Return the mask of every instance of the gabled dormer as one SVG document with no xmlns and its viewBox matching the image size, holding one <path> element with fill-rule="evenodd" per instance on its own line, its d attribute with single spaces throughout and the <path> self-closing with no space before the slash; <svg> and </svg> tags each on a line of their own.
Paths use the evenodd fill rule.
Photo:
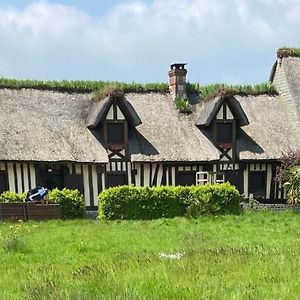
<svg viewBox="0 0 300 300">
<path fill-rule="evenodd" d="M 109 96 L 99 101 L 95 106 L 88 119 L 88 128 L 97 133 L 97 131 L 100 133 L 101 141 L 107 150 L 109 159 L 112 160 L 126 160 L 128 156 L 128 141 L 129 131 L 140 124 L 141 124 L 141 120 L 132 106 L 125 98 L 123 94 L 118 92 L 119 93 L 113 93 Z"/>
<path fill-rule="evenodd" d="M 239 128 L 249 124 L 247 117 L 236 97 L 229 95 L 231 96 L 219 96 L 204 103 L 201 108 L 199 116 L 196 122 L 196 125 L 201 128 L 205 128 L 208 130 L 211 140 L 219 151 L 220 155 L 220 161 L 228 161 L 232 162 L 236 161 L 236 141 Z"/>
</svg>

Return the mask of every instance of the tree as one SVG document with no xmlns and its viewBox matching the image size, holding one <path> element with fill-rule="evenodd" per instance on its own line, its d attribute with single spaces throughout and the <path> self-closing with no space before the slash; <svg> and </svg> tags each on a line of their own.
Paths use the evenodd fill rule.
<svg viewBox="0 0 300 300">
<path fill-rule="evenodd" d="M 283 183 L 289 181 L 292 170 L 296 167 L 300 167 L 300 149 L 297 150 L 291 150 L 284 153 L 282 155 L 280 159 L 281 164 L 280 165 L 277 169 L 276 175 L 276 179 L 279 181 L 280 179 Z"/>
</svg>

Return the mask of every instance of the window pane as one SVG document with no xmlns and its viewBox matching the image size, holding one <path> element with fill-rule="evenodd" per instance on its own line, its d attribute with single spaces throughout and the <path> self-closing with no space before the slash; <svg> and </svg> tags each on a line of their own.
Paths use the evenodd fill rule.
<svg viewBox="0 0 300 300">
<path fill-rule="evenodd" d="M 217 143 L 232 143 L 232 123 L 217 123 Z"/>
<path fill-rule="evenodd" d="M 195 185 L 196 183 L 196 173 L 194 172 L 178 172 L 177 175 L 176 181 L 176 185 L 187 186 Z"/>
<path fill-rule="evenodd" d="M 124 124 L 122 123 L 108 123 L 107 126 L 107 136 L 108 144 L 124 144 Z"/>
</svg>

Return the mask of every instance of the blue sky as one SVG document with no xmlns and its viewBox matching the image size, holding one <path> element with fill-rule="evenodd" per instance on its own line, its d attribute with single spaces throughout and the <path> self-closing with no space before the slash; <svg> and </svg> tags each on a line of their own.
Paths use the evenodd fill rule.
<svg viewBox="0 0 300 300">
<path fill-rule="evenodd" d="M 276 57 L 276 49 L 281 46 L 300 46 L 300 0 L 151 0 L 124 0 L 62 1 L 48 0 L 40 1 L 0 0 L 0 77 L 38 79 L 81 79 L 131 81 L 141 82 L 166 81 L 169 64 L 176 62 L 188 62 L 188 81 L 206 84 L 215 82 L 238 83 L 256 83 L 266 81 Z"/>
<path fill-rule="evenodd" d="M 59 3 L 68 6 L 72 6 L 77 8 L 83 11 L 92 16 L 100 17 L 104 15 L 109 11 L 119 4 L 125 4 L 131 2 L 127 0 L 86 0 L 88 1 L 80 0 L 75 1 L 73 0 L 60 1 L 52 0 L 43 1 L 52 4 Z M 21 0 L 0 0 L 0 7 L 13 7 L 23 9 L 30 4 L 34 2 L 38 2 L 39 1 Z M 149 0 L 144 3 L 149 3 L 153 2 Z"/>
</svg>

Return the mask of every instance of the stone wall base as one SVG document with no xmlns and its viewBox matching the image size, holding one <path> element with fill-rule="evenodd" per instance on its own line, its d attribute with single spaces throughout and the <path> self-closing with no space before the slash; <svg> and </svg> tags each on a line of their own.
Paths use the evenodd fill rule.
<svg viewBox="0 0 300 300">
<path fill-rule="evenodd" d="M 242 206 L 244 210 L 256 210 L 260 211 L 265 210 L 277 210 L 275 211 L 282 210 L 289 210 L 300 211 L 300 204 L 269 204 L 257 203 L 253 204 L 244 203 Z"/>
</svg>

